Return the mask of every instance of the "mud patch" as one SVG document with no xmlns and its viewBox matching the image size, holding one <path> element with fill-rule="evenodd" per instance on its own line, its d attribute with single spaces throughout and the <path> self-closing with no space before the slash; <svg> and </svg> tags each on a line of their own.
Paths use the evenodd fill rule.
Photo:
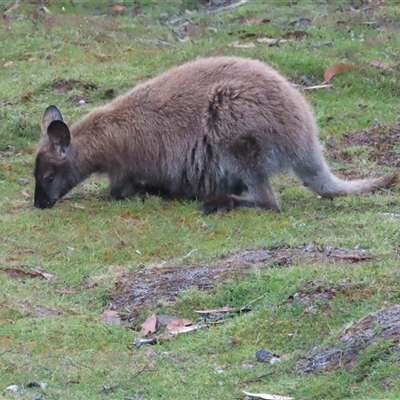
<svg viewBox="0 0 400 400">
<path fill-rule="evenodd" d="M 290 296 L 287 301 L 290 302 L 294 301 L 298 301 L 306 305 L 314 304 L 315 302 L 324 301 L 329 301 L 333 300 L 340 290 L 337 286 L 338 285 L 331 282 L 326 283 L 321 280 L 312 280 L 305 283 L 295 294 Z M 341 286 L 340 282 L 339 286 Z"/>
<path fill-rule="evenodd" d="M 349 302 L 357 300 L 362 300 L 367 297 L 372 295 L 376 287 L 364 281 L 357 281 L 346 279 L 341 279 L 337 281 L 326 281 L 318 279 L 314 279 L 303 284 L 298 288 L 297 292 L 287 298 L 286 302 L 291 303 L 295 301 L 299 302 L 306 306 L 312 306 L 316 303 L 327 302 L 333 301 L 338 294 Z"/>
<path fill-rule="evenodd" d="M 299 360 L 296 364 L 296 369 L 303 373 L 312 373 L 322 369 L 328 371 L 334 370 L 338 368 L 351 368 L 356 366 L 358 362 L 358 356 L 364 350 L 385 340 L 389 343 L 385 350 L 388 354 L 400 350 L 400 304 L 395 306 L 372 313 L 367 315 L 358 321 L 348 326 L 338 338 L 338 345 L 332 345 L 318 352 L 313 351 L 311 354 Z"/>
<path fill-rule="evenodd" d="M 51 85 L 53 90 L 59 93 L 66 93 L 72 90 L 77 89 L 89 90 L 89 91 L 97 89 L 97 86 L 94 84 L 77 80 L 73 79 L 64 79 L 66 80 L 61 79 L 63 80 L 58 80 L 54 81 Z"/>
<path fill-rule="evenodd" d="M 360 146 L 365 148 L 368 160 L 375 162 L 376 164 L 400 168 L 400 126 L 396 124 L 396 125 L 375 125 L 367 130 L 362 130 L 350 133 L 344 133 L 342 143 L 338 144 L 337 148 L 332 151 L 333 158 L 348 163 L 354 162 L 357 157 L 354 157 L 354 154 L 349 154 L 346 150 L 350 147 Z"/>
<path fill-rule="evenodd" d="M 53 318 L 55 317 L 62 316 L 64 313 L 65 312 L 61 309 L 48 309 L 40 307 L 36 307 L 35 310 L 38 314 L 44 316 Z"/>
<path fill-rule="evenodd" d="M 30 301 L 24 300 L 17 303 L 18 304 L 18 308 L 21 312 L 28 313 L 31 315 L 37 314 L 38 315 L 52 318 L 57 317 L 64 315 L 64 311 L 62 309 L 58 308 L 46 308 L 32 304 Z"/>
<path fill-rule="evenodd" d="M 113 288 L 108 293 L 110 301 L 109 305 L 111 309 L 121 309 L 138 310 L 131 313 L 137 314 L 140 309 L 155 306 L 160 303 L 167 303 L 174 302 L 181 291 L 194 287 L 200 290 L 211 290 L 217 284 L 232 280 L 238 280 L 248 269 L 259 269 L 279 267 L 287 267 L 306 258 L 308 263 L 322 262 L 334 264 L 346 264 L 360 262 L 372 258 L 366 250 L 341 248 L 330 246 L 319 246 L 314 243 L 293 248 L 284 243 L 278 243 L 268 248 L 248 249 L 229 255 L 222 255 L 219 261 L 214 264 L 207 265 L 203 264 L 183 265 L 153 265 L 139 271 L 119 273 Z"/>
</svg>

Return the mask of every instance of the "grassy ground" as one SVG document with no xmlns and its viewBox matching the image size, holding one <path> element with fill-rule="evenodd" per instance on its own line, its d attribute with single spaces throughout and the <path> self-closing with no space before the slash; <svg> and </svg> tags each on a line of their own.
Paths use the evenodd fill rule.
<svg viewBox="0 0 400 400">
<path fill-rule="evenodd" d="M 345 326 L 369 313 L 399 303 L 399 190 L 396 186 L 389 192 L 322 202 L 287 176 L 273 180 L 283 211 L 278 214 L 247 209 L 216 216 L 201 217 L 198 212 L 199 202 L 167 202 L 155 197 L 115 202 L 100 200 L 108 183 L 96 176 L 75 189 L 67 200 L 46 211 L 32 209 L 34 152 L 40 135 L 40 119 L 48 104 L 57 104 L 69 123 L 145 79 L 198 56 L 235 55 L 258 58 L 274 66 L 296 84 L 321 84 L 326 68 L 337 63 L 351 63 L 357 68 L 334 76 L 332 89 L 304 91 L 313 106 L 332 168 L 344 176 L 365 176 L 395 171 L 399 156 L 400 39 L 400 1 L 323 1 L 274 2 L 251 1 L 233 9 L 221 11 L 217 3 L 205 9 L 199 2 L 157 1 L 117 2 L 0 2 L 3 19 L 0 29 L 0 223 L 0 265 L 5 268 L 35 265 L 57 276 L 51 280 L 0 273 L 0 392 L 6 398 L 31 398 L 40 393 L 48 399 L 198 399 L 246 398 L 242 391 L 278 393 L 300 399 L 373 399 L 396 399 L 400 391 L 399 354 L 385 341 L 363 351 L 351 366 L 309 374 L 297 371 L 295 362 L 314 346 L 321 348 L 335 342 Z M 213 264 L 222 255 L 283 241 L 293 248 L 313 242 L 319 245 L 366 249 L 373 258 L 360 262 L 330 262 L 305 256 L 286 266 L 268 263 L 241 272 L 206 292 L 194 288 L 181 292 L 175 302 L 157 302 L 151 307 L 136 311 L 136 328 L 152 312 L 195 318 L 195 308 L 240 307 L 261 296 L 248 313 L 152 347 L 137 348 L 131 345 L 141 332 L 103 323 L 100 315 L 110 304 L 109 291 L 121 272 L 133 272 L 157 264 Z M 287 300 L 303 290 L 309 281 L 336 288 L 332 298 L 310 302 Z M 254 352 L 264 348 L 279 354 L 298 352 L 291 359 L 273 365 L 255 362 Z M 307 32 L 307 37 L 270 46 L 256 41 L 259 37 L 280 38 L 291 31 Z M 47 389 L 25 387 L 32 380 L 47 382 Z M 376 131 L 388 145 L 383 148 L 371 139 Z M 370 141 L 348 142 L 362 131 Z M 239 384 L 269 372 L 273 373 L 253 383 Z M 18 393 L 4 390 L 13 383 L 20 387 Z M 370 63 L 374 60 L 381 61 L 380 69 Z"/>
</svg>

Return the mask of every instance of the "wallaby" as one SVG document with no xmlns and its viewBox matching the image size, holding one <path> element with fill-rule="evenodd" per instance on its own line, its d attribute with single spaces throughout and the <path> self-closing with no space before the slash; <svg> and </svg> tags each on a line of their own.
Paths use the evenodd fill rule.
<svg viewBox="0 0 400 400">
<path fill-rule="evenodd" d="M 277 72 L 260 61 L 236 57 L 199 58 L 174 68 L 138 86 L 104 106 L 95 109 L 69 129 L 57 108 L 53 105 L 47 108 L 42 119 L 42 135 L 36 157 L 35 172 L 36 183 L 34 206 L 47 209 L 73 188 L 93 173 L 103 173 L 109 176 L 111 198 L 122 198 L 147 192 L 175 198 L 204 200 L 201 211 L 207 213 L 246 207 L 280 210 L 270 182 L 270 176 L 283 171 L 293 171 L 305 187 L 325 198 L 331 198 L 342 195 L 366 193 L 392 184 L 397 174 L 388 174 L 378 178 L 348 181 L 333 176 L 324 158 L 318 137 L 316 123 L 308 104 L 302 94 Z M 245 191 L 249 192 L 247 196 L 239 196 Z"/>
</svg>

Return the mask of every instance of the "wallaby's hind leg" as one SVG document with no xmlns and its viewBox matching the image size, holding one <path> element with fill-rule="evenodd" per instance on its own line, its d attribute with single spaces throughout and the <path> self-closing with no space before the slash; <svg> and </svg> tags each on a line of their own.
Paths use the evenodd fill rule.
<svg viewBox="0 0 400 400">
<path fill-rule="evenodd" d="M 279 207 L 274 193 L 268 179 L 267 175 L 262 175 L 248 170 L 246 174 L 250 174 L 249 178 L 245 182 L 248 188 L 249 194 L 249 198 L 245 198 L 230 194 L 225 194 L 217 196 L 205 202 L 201 207 L 201 214 L 207 214 L 217 212 L 229 211 L 238 208 L 259 208 L 267 210 L 272 210 L 279 211 Z"/>
<path fill-rule="evenodd" d="M 279 211 L 279 207 L 275 195 L 269 182 L 268 173 L 265 163 L 265 155 L 261 145 L 254 134 L 250 133 L 240 137 L 230 144 L 227 150 L 227 159 L 229 159 L 231 164 L 238 172 L 244 185 L 247 187 L 249 196 L 246 198 L 227 193 L 218 196 L 205 202 L 201 208 L 201 212 L 204 214 L 241 208 L 259 208 Z"/>
</svg>

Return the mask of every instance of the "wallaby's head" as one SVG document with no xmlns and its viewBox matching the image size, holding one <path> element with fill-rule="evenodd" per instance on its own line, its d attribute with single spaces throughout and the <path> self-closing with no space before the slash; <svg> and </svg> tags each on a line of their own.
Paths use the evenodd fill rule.
<svg viewBox="0 0 400 400">
<path fill-rule="evenodd" d="M 76 185 L 72 165 L 70 158 L 70 150 L 71 135 L 68 126 L 64 123 L 60 111 L 54 106 L 49 106 L 45 111 L 42 121 L 42 135 L 37 153 L 34 171 L 36 186 L 35 184 L 34 206 L 41 208 L 50 208 L 63 196 Z"/>
</svg>

